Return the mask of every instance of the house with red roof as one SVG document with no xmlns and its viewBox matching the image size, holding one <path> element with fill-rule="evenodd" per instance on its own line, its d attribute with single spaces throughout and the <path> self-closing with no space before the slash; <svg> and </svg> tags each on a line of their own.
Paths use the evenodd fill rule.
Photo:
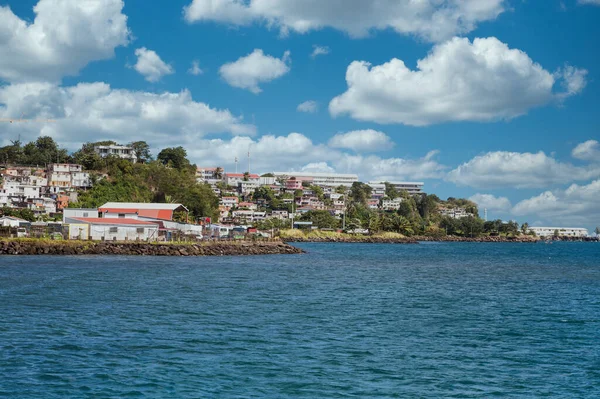
<svg viewBox="0 0 600 399">
<path fill-rule="evenodd" d="M 109 202 L 98 208 L 99 212 L 104 218 L 131 219 L 142 219 L 148 221 L 156 220 L 161 221 L 172 221 L 173 217 L 176 212 L 188 212 L 187 208 L 181 204 L 159 203 L 135 203 L 113 202 Z"/>
</svg>

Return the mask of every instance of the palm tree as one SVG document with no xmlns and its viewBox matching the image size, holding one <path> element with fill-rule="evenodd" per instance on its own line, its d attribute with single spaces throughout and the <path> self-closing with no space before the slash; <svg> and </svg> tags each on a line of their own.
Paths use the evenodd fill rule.
<svg viewBox="0 0 600 399">
<path fill-rule="evenodd" d="M 414 232 L 413 228 L 411 223 L 406 217 L 398 215 L 395 215 L 394 219 L 393 219 L 395 230 L 401 234 L 406 235 L 412 235 Z"/>
<path fill-rule="evenodd" d="M 529 226 L 526 222 L 521 225 L 521 230 L 523 234 L 527 234 L 528 230 L 529 230 Z"/>
<path fill-rule="evenodd" d="M 600 236 L 600 226 L 597 226 L 595 229 L 595 234 L 598 236 Z"/>
<path fill-rule="evenodd" d="M 244 172 L 243 176 L 243 180 L 245 181 L 249 181 L 250 173 L 248 172 Z"/>
<path fill-rule="evenodd" d="M 221 180 L 223 177 L 223 168 L 221 167 L 217 167 L 214 172 L 213 175 L 214 178 L 218 180 Z"/>
</svg>

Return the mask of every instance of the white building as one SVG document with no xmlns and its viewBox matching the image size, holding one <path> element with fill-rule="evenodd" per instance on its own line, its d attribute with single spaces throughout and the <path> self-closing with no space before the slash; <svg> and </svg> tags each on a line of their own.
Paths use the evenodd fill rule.
<svg viewBox="0 0 600 399">
<path fill-rule="evenodd" d="M 69 239 L 89 240 L 124 241 L 153 241 L 158 240 L 159 224 L 145 221 L 129 219 L 93 218 L 67 218 L 65 222 L 69 224 Z"/>
<path fill-rule="evenodd" d="M 382 202 L 381 208 L 386 211 L 394 211 L 399 209 L 401 204 L 403 200 L 402 198 L 396 198 L 392 200 L 388 199 L 381 200 L 383 201 Z"/>
<path fill-rule="evenodd" d="M 332 187 L 336 187 L 341 186 L 350 187 L 354 182 L 358 182 L 358 176 L 354 174 L 321 173 L 293 172 L 273 172 L 274 176 L 277 178 L 284 178 L 288 179 L 295 176 L 296 180 L 308 181 L 317 186 Z"/>
<path fill-rule="evenodd" d="M 443 216 L 447 216 L 455 219 L 459 219 L 467 217 L 472 215 L 466 212 L 465 209 L 461 208 L 455 208 L 447 209 L 449 208 L 444 208 L 439 210 L 440 214 Z"/>
<path fill-rule="evenodd" d="M 249 174 L 246 181 L 244 174 L 238 173 L 226 173 L 224 176 L 224 180 L 227 185 L 233 187 L 238 187 L 238 183 L 242 182 L 251 183 L 258 186 L 260 182 L 260 176 L 256 174 Z"/>
<path fill-rule="evenodd" d="M 423 192 L 424 182 L 387 182 L 395 188 L 397 192 L 403 191 L 403 190 L 407 191 L 411 195 L 415 194 L 419 194 Z M 369 182 L 368 185 L 375 189 L 380 190 L 383 186 L 383 190 L 385 190 L 385 182 Z"/>
<path fill-rule="evenodd" d="M 530 227 L 528 231 L 533 232 L 540 237 L 549 237 L 554 236 L 554 234 L 557 230 L 559 237 L 587 237 L 589 233 L 587 229 L 583 228 L 576 228 L 554 227 Z"/>
<path fill-rule="evenodd" d="M 66 222 L 66 218 L 98 218 L 99 214 L 98 209 L 90 208 L 65 208 L 63 211 L 63 222 Z"/>
<path fill-rule="evenodd" d="M 95 146 L 93 150 L 103 158 L 110 156 L 115 156 L 124 159 L 130 160 L 134 162 L 138 159 L 134 149 L 132 147 L 119 145 L 108 145 L 106 146 Z"/>
<path fill-rule="evenodd" d="M 11 228 L 19 227 L 21 223 L 27 223 L 29 222 L 25 220 L 20 218 L 9 216 L 2 216 L 4 217 L 0 217 L 0 226 L 3 227 L 13 227 Z"/>
</svg>

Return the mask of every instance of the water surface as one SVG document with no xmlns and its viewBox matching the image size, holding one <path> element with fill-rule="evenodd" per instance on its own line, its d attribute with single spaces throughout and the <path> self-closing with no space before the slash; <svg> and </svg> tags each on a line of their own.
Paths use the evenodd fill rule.
<svg viewBox="0 0 600 399">
<path fill-rule="evenodd" d="M 600 243 L 513 244 L 425 243 L 419 245 L 339 244 L 298 244 L 310 252 L 306 255 L 208 258 L 100 257 L 0 257 L 0 397 L 23 398 L 103 398 L 126 397 L 155 398 L 516 398 L 600 398 Z"/>
</svg>

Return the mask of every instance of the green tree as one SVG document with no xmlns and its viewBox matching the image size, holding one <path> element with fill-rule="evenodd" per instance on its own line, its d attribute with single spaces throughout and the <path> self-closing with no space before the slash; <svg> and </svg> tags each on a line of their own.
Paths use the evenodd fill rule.
<svg viewBox="0 0 600 399">
<path fill-rule="evenodd" d="M 595 229 L 595 234 L 598 236 L 600 236 L 600 226 L 597 226 Z"/>
<path fill-rule="evenodd" d="M 526 222 L 521 225 L 521 230 L 522 234 L 527 234 L 529 230 L 529 224 Z"/>
<path fill-rule="evenodd" d="M 313 225 L 319 228 L 337 228 L 339 225 L 339 220 L 332 215 L 329 211 L 321 210 L 312 210 L 305 213 L 299 220 L 306 221 L 312 221 Z"/>
<path fill-rule="evenodd" d="M 150 146 L 144 141 L 136 141 L 129 144 L 130 147 L 135 151 L 137 162 L 143 163 L 147 163 L 152 160 L 152 156 L 150 150 Z"/>
<path fill-rule="evenodd" d="M 354 182 L 351 187 L 349 197 L 350 201 L 358 205 L 368 206 L 368 202 L 371 197 L 372 192 L 372 188 L 368 185 L 364 183 L 360 182 Z"/>
<path fill-rule="evenodd" d="M 385 182 L 385 196 L 392 200 L 398 197 L 399 195 L 398 191 L 396 190 L 395 186 L 388 182 Z"/>
<path fill-rule="evenodd" d="M 157 156 L 157 160 L 164 165 L 172 167 L 176 169 L 181 170 L 187 168 L 189 169 L 191 165 L 187 157 L 187 151 L 183 147 L 179 146 L 180 147 L 172 147 L 163 149 Z"/>
<path fill-rule="evenodd" d="M 468 216 L 460 219 L 460 228 L 464 236 L 474 237 L 478 237 L 483 231 L 483 224 L 484 224 L 483 220 L 477 217 L 472 216 Z"/>
<path fill-rule="evenodd" d="M 561 235 L 560 234 L 558 229 L 555 229 L 553 233 L 553 235 L 556 239 L 557 238 Z"/>
<path fill-rule="evenodd" d="M 221 180 L 223 177 L 224 172 L 222 167 L 217 167 L 214 172 L 213 174 L 213 178 L 219 180 Z"/>
</svg>

